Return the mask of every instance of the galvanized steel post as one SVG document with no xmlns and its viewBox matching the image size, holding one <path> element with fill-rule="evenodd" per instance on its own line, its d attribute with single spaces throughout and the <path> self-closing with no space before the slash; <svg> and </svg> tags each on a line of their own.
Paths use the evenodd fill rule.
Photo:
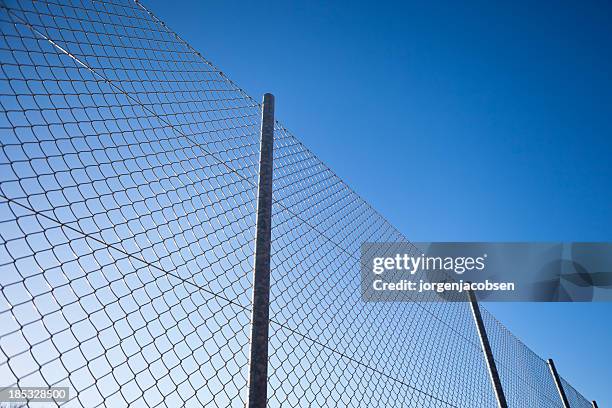
<svg viewBox="0 0 612 408">
<path fill-rule="evenodd" d="M 272 191 L 273 169 L 274 106 L 274 98 L 272 94 L 266 93 L 263 98 L 261 129 L 259 173 L 254 268 L 252 306 L 252 319 L 249 374 L 248 403 L 248 408 L 265 408 L 267 401 L 267 382 L 269 323 L 270 271 L 271 242 Z"/>
<path fill-rule="evenodd" d="M 550 371 L 556 386 L 561 400 L 564 408 L 570 408 L 570 404 L 566 395 L 556 368 L 552 359 L 548 359 L 547 362 L 549 366 Z"/>
<path fill-rule="evenodd" d="M 479 306 L 473 291 L 469 290 L 468 295 L 472 312 L 478 333 L 488 369 L 490 377 L 496 397 L 499 408 L 509 408 L 503 390 L 496 365 L 491 348 L 487 333 L 482 318 Z"/>
</svg>

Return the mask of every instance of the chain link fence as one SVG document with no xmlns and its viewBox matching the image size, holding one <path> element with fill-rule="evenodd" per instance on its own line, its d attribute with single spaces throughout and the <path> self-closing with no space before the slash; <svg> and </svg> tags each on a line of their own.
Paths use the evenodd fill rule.
<svg viewBox="0 0 612 408">
<path fill-rule="evenodd" d="M 72 392 L 63 406 L 112 407 L 244 406 L 247 394 L 248 358 L 259 146 L 260 105 L 136 1 L 61 0 L 0 2 L 0 107 L 0 387 L 67 386 Z M 268 404 L 272 407 L 387 406 L 493 408 L 496 402 L 468 303 L 363 303 L 359 297 L 359 253 L 362 242 L 409 242 L 405 238 L 277 121 L 275 133 Z M 485 311 L 485 320 L 510 407 L 563 407 L 545 363 Z M 591 404 L 564 381 L 572 408 Z"/>
</svg>

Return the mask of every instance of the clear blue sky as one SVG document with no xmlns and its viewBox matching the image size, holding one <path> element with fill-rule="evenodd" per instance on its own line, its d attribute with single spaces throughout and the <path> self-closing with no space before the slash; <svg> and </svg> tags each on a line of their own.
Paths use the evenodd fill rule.
<svg viewBox="0 0 612 408">
<path fill-rule="evenodd" d="M 250 94 L 258 98 L 268 90 L 277 96 L 277 117 L 408 237 L 416 241 L 440 240 L 541 241 L 612 241 L 612 5 L 605 1 L 571 2 L 413 2 L 275 2 L 169 1 L 149 0 L 144 4 Z M 542 357 L 554 357 L 561 374 L 586 396 L 612 408 L 612 304 L 489 304 L 487 308 Z"/>
</svg>

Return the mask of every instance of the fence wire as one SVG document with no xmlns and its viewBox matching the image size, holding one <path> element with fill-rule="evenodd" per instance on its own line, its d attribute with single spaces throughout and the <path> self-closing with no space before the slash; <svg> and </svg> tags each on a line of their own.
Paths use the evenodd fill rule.
<svg viewBox="0 0 612 408">
<path fill-rule="evenodd" d="M 0 139 L 0 387 L 67 386 L 72 392 L 66 406 L 236 406 L 245 406 L 246 394 L 259 142 L 260 105 L 137 1 L 60 0 L 56 1 L 2 1 L 0 9 L 1 42 Z M 406 238 L 357 195 L 295 137 L 277 122 L 275 131 L 270 352 L 268 406 L 437 407 L 496 407 L 495 399 L 468 305 L 460 303 L 363 303 L 359 296 L 359 253 L 362 242 L 408 242 Z M 545 364 L 490 316 L 484 316 L 511 407 L 561 407 Z M 586 400 L 567 383 L 573 407 L 586 407 Z"/>
<path fill-rule="evenodd" d="M 567 397 L 570 407 L 575 408 L 593 408 L 593 405 L 588 401 L 569 383 L 563 378 L 560 378 L 562 385 Z"/>
</svg>

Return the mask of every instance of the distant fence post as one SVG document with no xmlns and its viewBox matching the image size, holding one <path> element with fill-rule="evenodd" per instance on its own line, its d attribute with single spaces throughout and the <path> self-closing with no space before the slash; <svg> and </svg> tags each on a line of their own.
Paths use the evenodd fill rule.
<svg viewBox="0 0 612 408">
<path fill-rule="evenodd" d="M 272 196 L 274 116 L 274 98 L 272 94 L 266 93 L 263 98 L 261 128 L 259 175 L 256 228 L 252 307 L 252 321 L 250 345 L 249 381 L 248 392 L 248 408 L 265 408 L 267 401 L 267 379 L 268 357 L 269 323 L 270 273 Z"/>
<path fill-rule="evenodd" d="M 486 361 L 490 377 L 494 390 L 499 408 L 509 408 L 503 390 L 496 365 L 493 355 L 488 337 L 482 318 L 479 306 L 473 291 L 469 290 L 468 293 L 468 297 L 483 351 Z"/>
<path fill-rule="evenodd" d="M 555 366 L 552 359 L 548 359 L 547 362 L 552 376 L 558 391 L 561 400 L 564 408 L 571 408 L 568 400 L 566 394 Z"/>
</svg>

